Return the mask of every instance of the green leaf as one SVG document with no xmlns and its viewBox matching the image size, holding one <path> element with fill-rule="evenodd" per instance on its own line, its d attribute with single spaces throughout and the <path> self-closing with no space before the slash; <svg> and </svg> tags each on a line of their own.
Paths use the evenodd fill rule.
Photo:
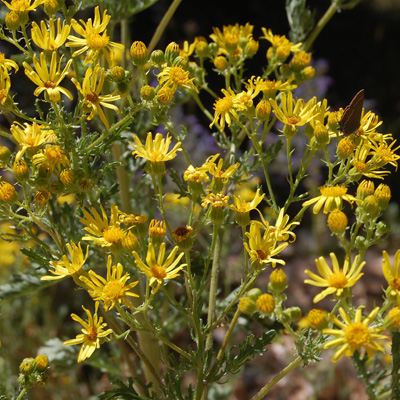
<svg viewBox="0 0 400 400">
<path fill-rule="evenodd" d="M 286 0 L 286 11 L 288 20 L 291 30 L 289 34 L 290 40 L 294 43 L 296 43 L 304 41 L 315 26 L 315 10 L 311 11 L 306 4 L 306 0 Z"/>
<path fill-rule="evenodd" d="M 99 400 L 156 400 L 156 394 L 151 394 L 150 391 L 152 384 L 145 384 L 138 376 L 134 379 L 130 378 L 127 385 L 119 380 L 115 382 L 116 388 L 106 391 L 99 396 Z M 143 394 L 139 394 L 134 387 L 134 383 L 140 387 Z"/>
</svg>

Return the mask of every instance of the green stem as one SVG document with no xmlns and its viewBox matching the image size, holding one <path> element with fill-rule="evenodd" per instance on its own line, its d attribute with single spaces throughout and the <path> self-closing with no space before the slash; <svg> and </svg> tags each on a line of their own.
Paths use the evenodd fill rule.
<svg viewBox="0 0 400 400">
<path fill-rule="evenodd" d="M 309 51 L 313 43 L 320 33 L 325 26 L 336 13 L 338 10 L 337 0 L 333 0 L 331 4 L 328 9 L 318 22 L 313 31 L 304 43 L 303 48 L 304 51 Z"/>
<path fill-rule="evenodd" d="M 251 398 L 251 400 L 260 400 L 265 399 L 265 395 L 283 378 L 301 364 L 302 360 L 303 359 L 299 356 L 294 360 L 278 374 L 265 385 L 256 395 Z"/>
<path fill-rule="evenodd" d="M 212 326 L 215 312 L 216 302 L 216 297 L 218 286 L 218 277 L 220 257 L 221 247 L 221 235 L 219 235 L 219 226 L 214 224 L 214 229 L 213 236 L 216 240 L 215 245 L 213 262 L 211 272 L 211 279 L 209 297 L 207 325 L 210 327 Z M 211 349 L 213 341 L 213 330 L 210 329 L 207 336 L 206 341 L 206 345 L 205 349 L 207 350 Z"/>
<path fill-rule="evenodd" d="M 22 390 L 18 396 L 16 400 L 22 400 L 26 393 L 27 393 L 27 389 L 26 388 L 22 389 Z"/>
<path fill-rule="evenodd" d="M 183 0 L 174 0 L 168 9 L 157 28 L 149 44 L 148 49 L 148 53 L 151 53 L 160 39 L 163 33 L 175 12 L 177 8 Z"/>
<path fill-rule="evenodd" d="M 391 400 L 400 400 L 400 333 L 395 331 L 392 335 L 392 386 L 391 384 L 392 393 Z"/>
</svg>

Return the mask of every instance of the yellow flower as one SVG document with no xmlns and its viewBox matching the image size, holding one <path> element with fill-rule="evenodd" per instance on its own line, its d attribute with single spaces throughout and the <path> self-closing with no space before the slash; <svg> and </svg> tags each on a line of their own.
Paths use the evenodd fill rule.
<svg viewBox="0 0 400 400">
<path fill-rule="evenodd" d="M 97 312 L 98 312 L 99 302 L 95 302 L 95 313 L 92 315 L 90 311 L 83 306 L 82 307 L 86 313 L 88 318 L 87 322 L 75 314 L 71 314 L 71 318 L 75 321 L 80 323 L 83 327 L 81 330 L 82 333 L 77 335 L 75 339 L 71 339 L 63 342 L 64 345 L 72 345 L 83 344 L 78 355 L 78 361 L 79 363 L 90 357 L 97 348 L 105 341 L 107 336 L 114 332 L 112 329 L 103 330 L 107 325 L 107 323 L 103 323 L 103 317 L 98 317 Z"/>
<path fill-rule="evenodd" d="M 209 173 L 218 181 L 224 183 L 228 182 L 229 178 L 231 178 L 241 164 L 238 162 L 229 166 L 224 172 L 222 168 L 223 168 L 224 161 L 221 157 L 216 165 L 215 161 L 219 154 L 212 156 L 211 155 L 201 167 L 205 169 L 207 168 Z"/>
<path fill-rule="evenodd" d="M 171 136 L 167 134 L 165 139 L 161 133 L 156 133 L 154 141 L 151 132 L 148 132 L 146 139 L 145 145 L 143 145 L 137 135 L 132 135 L 132 136 L 136 144 L 130 143 L 134 150 L 131 155 L 135 155 L 135 158 L 140 157 L 145 159 L 153 163 L 163 163 L 170 160 L 174 159 L 177 155 L 177 151 L 181 151 L 181 142 L 177 142 L 174 147 L 170 151 L 169 149 L 171 142 Z"/>
<path fill-rule="evenodd" d="M 70 255 L 71 262 L 68 258 L 66 254 L 62 256 L 62 260 L 58 261 L 51 261 L 50 263 L 54 270 L 48 271 L 55 276 L 47 275 L 41 277 L 41 280 L 56 280 L 61 279 L 68 276 L 79 276 L 81 272 L 81 269 L 85 262 L 88 256 L 89 247 L 87 245 L 86 254 L 83 253 L 80 242 L 77 246 L 75 243 L 71 242 L 71 244 L 68 243 L 66 246 Z"/>
<path fill-rule="evenodd" d="M 184 173 L 183 178 L 185 181 L 192 182 L 200 183 L 203 182 L 208 182 L 210 179 L 203 167 L 194 167 L 190 164 L 189 166 Z"/>
<path fill-rule="evenodd" d="M 271 98 L 275 98 L 277 90 L 278 91 L 286 91 L 291 90 L 297 88 L 297 86 L 298 85 L 290 83 L 292 82 L 294 78 L 290 78 L 287 82 L 283 82 L 279 80 L 266 80 L 259 82 L 261 92 L 263 92 L 264 98 L 265 99 L 267 100 Z"/>
<path fill-rule="evenodd" d="M 320 189 L 321 195 L 307 201 L 302 204 L 303 207 L 306 207 L 312 204 L 316 203 L 313 209 L 313 213 L 316 214 L 320 211 L 323 205 L 324 205 L 323 213 L 327 214 L 331 211 L 337 208 L 340 209 L 342 205 L 343 200 L 347 201 L 350 203 L 357 202 L 361 202 L 360 200 L 351 195 L 347 194 L 347 188 L 339 185 L 333 186 L 325 186 Z"/>
<path fill-rule="evenodd" d="M 34 165 L 38 167 L 44 166 L 50 168 L 52 172 L 56 166 L 59 170 L 63 167 L 69 167 L 70 163 L 63 149 L 59 146 L 50 146 L 45 149 L 39 151 L 33 156 L 32 160 Z"/>
<path fill-rule="evenodd" d="M 181 86 L 185 88 L 192 89 L 198 92 L 198 90 L 195 86 L 193 82 L 194 78 L 189 78 L 189 72 L 185 70 L 180 66 L 165 67 L 157 76 L 160 85 L 165 84 L 166 87 L 171 87 L 173 91 L 177 90 L 178 86 Z"/>
<path fill-rule="evenodd" d="M 272 46 L 277 48 L 281 46 L 288 45 L 290 49 L 290 51 L 295 52 L 299 51 L 299 50 L 302 45 L 302 43 L 292 44 L 285 36 L 275 35 L 273 34 L 271 29 L 267 29 L 263 27 L 262 26 L 262 31 L 264 35 L 264 36 L 260 37 L 261 39 L 265 39 L 269 41 L 272 45 Z"/>
<path fill-rule="evenodd" d="M 237 23 L 234 25 L 223 26 L 222 33 L 219 28 L 212 27 L 214 33 L 209 36 L 214 42 L 218 44 L 219 48 L 218 53 L 238 55 L 241 51 L 239 46 L 239 41 L 249 41 L 252 37 L 252 33 L 254 26 L 247 23 L 244 26 Z"/>
<path fill-rule="evenodd" d="M 288 224 L 289 216 L 284 214 L 284 208 L 281 208 L 274 226 L 271 229 L 277 241 L 288 241 L 291 236 L 292 240 L 289 242 L 294 242 L 296 239 L 296 235 L 292 232 L 290 230 L 291 227 L 301 223 L 296 221 Z"/>
<path fill-rule="evenodd" d="M 67 74 L 73 60 L 69 60 L 61 73 L 62 56 L 60 59 L 57 66 L 57 53 L 53 51 L 49 70 L 48 67 L 46 57 L 44 53 L 40 53 L 40 62 L 36 59 L 36 55 L 33 56 L 33 63 L 36 71 L 35 72 L 27 62 L 23 62 L 26 76 L 38 86 L 34 92 L 34 96 L 39 96 L 44 91 L 47 93 L 51 101 L 59 101 L 61 97 L 61 93 L 67 96 L 71 101 L 73 98 L 72 94 L 66 89 L 58 86 Z"/>
<path fill-rule="evenodd" d="M 66 25 L 64 20 L 61 26 L 61 19 L 57 19 L 57 32 L 56 34 L 55 22 L 52 17 L 49 21 L 49 25 L 48 28 L 46 24 L 42 19 L 40 22 L 40 29 L 37 23 L 33 20 L 32 25 L 31 36 L 33 41 L 36 45 L 42 49 L 47 52 L 54 51 L 61 47 L 65 42 L 69 34 L 71 29 L 70 25 Z"/>
<path fill-rule="evenodd" d="M 362 321 L 362 309 L 361 307 L 356 310 L 354 322 L 343 308 L 339 308 L 339 313 L 343 321 L 340 321 L 337 317 L 332 315 L 331 318 L 335 325 L 341 329 L 323 329 L 322 333 L 326 335 L 331 335 L 337 337 L 325 343 L 324 348 L 325 349 L 340 345 L 339 349 L 332 358 L 332 363 L 337 361 L 344 355 L 351 357 L 357 349 L 364 348 L 370 358 L 375 351 L 385 351 L 383 347 L 376 340 L 385 340 L 389 339 L 387 336 L 377 333 L 383 330 L 383 326 L 370 326 L 374 321 L 379 311 L 379 307 L 377 307 Z"/>
<path fill-rule="evenodd" d="M 215 193 L 210 193 L 206 196 L 202 196 L 202 201 L 201 205 L 204 209 L 205 208 L 209 205 L 213 208 L 221 208 L 225 206 L 227 207 L 229 204 L 229 196 L 225 196 L 221 191 L 221 193 L 213 194 Z"/>
<path fill-rule="evenodd" d="M 397 140 L 393 140 L 388 146 L 387 142 L 381 139 L 379 143 L 375 140 L 371 140 L 371 155 L 376 157 L 375 163 L 379 165 L 379 167 L 383 167 L 384 165 L 389 164 L 393 165 L 397 169 L 398 165 L 397 160 L 400 159 L 400 155 L 394 153 L 400 148 L 400 145 L 393 149 L 393 147 Z"/>
<path fill-rule="evenodd" d="M 305 104 L 303 99 L 296 100 L 298 101 L 293 100 L 293 93 L 289 91 L 289 94 L 282 93 L 281 103 L 279 107 L 275 99 L 271 99 L 269 100 L 274 110 L 275 116 L 283 123 L 287 126 L 293 131 L 295 131 L 297 126 L 303 126 L 315 117 L 316 99 L 315 97 L 306 103 Z"/>
<path fill-rule="evenodd" d="M 260 195 L 260 189 L 257 189 L 257 191 L 255 194 L 253 199 L 249 202 L 245 200 L 240 196 L 233 195 L 234 205 L 228 205 L 228 209 L 229 208 L 239 213 L 248 213 L 252 210 L 256 209 L 257 207 L 263 199 L 265 195 L 264 193 Z"/>
<path fill-rule="evenodd" d="M 11 82 L 9 78 L 8 73 L 7 74 L 1 71 L 0 72 L 0 105 L 4 105 L 7 99 L 11 85 Z"/>
<path fill-rule="evenodd" d="M 336 256 L 334 253 L 330 253 L 330 257 L 332 262 L 332 270 L 328 265 L 323 256 L 315 260 L 318 271 L 321 276 L 318 275 L 306 269 L 305 272 L 311 279 L 306 279 L 304 282 L 311 285 L 321 287 L 325 287 L 327 288 L 313 298 L 313 302 L 316 303 L 320 301 L 327 296 L 334 293 L 339 298 L 342 294 L 345 288 L 351 288 L 364 275 L 361 271 L 366 262 L 359 262 L 359 257 L 356 256 L 349 270 L 349 261 L 346 257 L 342 270 L 340 267 Z"/>
<path fill-rule="evenodd" d="M 214 124 L 218 124 L 221 131 L 224 130 L 226 123 L 230 127 L 232 122 L 231 116 L 238 120 L 239 120 L 238 114 L 234 107 L 236 95 L 230 87 L 228 90 L 222 89 L 221 90 L 225 97 L 219 99 L 214 102 L 214 111 L 215 109 L 214 119 L 209 127 L 211 128 Z"/>
<path fill-rule="evenodd" d="M 1 181 L 2 177 L 0 175 L 0 201 L 11 202 L 12 202 L 17 199 L 18 199 L 18 195 L 16 191 L 15 190 L 14 186 L 9 183 L 5 181 Z"/>
<path fill-rule="evenodd" d="M 92 207 L 91 209 L 93 216 L 89 214 L 86 210 L 83 210 L 84 218 L 80 218 L 80 222 L 86 226 L 84 229 L 90 234 L 85 236 L 81 239 L 86 240 L 90 240 L 102 247 L 109 247 L 114 245 L 118 245 L 122 242 L 125 232 L 120 226 L 118 207 L 113 203 L 111 206 L 111 216 L 109 221 L 106 213 L 102 205 L 100 206 L 102 214 L 102 216 Z"/>
<path fill-rule="evenodd" d="M 112 265 L 112 258 L 110 254 L 108 257 L 107 274 L 106 279 L 91 270 L 88 272 L 90 279 L 84 276 L 80 276 L 80 280 L 86 284 L 89 288 L 88 292 L 95 301 L 103 300 L 105 311 L 111 310 L 117 303 L 120 304 L 122 302 L 129 307 L 133 307 L 126 296 L 135 297 L 140 297 L 136 294 L 129 291 L 139 283 L 137 281 L 126 284 L 130 277 L 129 272 L 123 275 L 123 266 L 119 263 L 116 265 Z"/>
<path fill-rule="evenodd" d="M 388 253 L 385 251 L 383 251 L 383 257 L 382 268 L 384 276 L 389 286 L 389 293 L 391 297 L 396 297 L 400 305 L 400 273 L 399 269 L 400 265 L 400 250 L 397 250 L 392 265 L 391 264 Z"/>
<path fill-rule="evenodd" d="M 112 109 L 118 114 L 120 109 L 116 106 L 108 103 L 121 99 L 121 96 L 112 94 L 102 95 L 100 93 L 103 87 L 105 78 L 105 70 L 98 65 L 93 68 L 91 67 L 86 70 L 85 76 L 82 85 L 74 78 L 71 79 L 83 97 L 84 111 L 90 113 L 86 120 L 92 120 L 97 113 L 107 129 L 109 129 L 109 124 L 101 106 Z M 100 78 L 98 77 L 100 72 Z"/>
<path fill-rule="evenodd" d="M 66 43 L 66 47 L 83 47 L 80 49 L 75 51 L 72 55 L 74 57 L 88 51 L 84 61 L 84 65 L 95 62 L 102 51 L 109 65 L 111 65 L 112 61 L 112 52 L 125 49 L 124 45 L 110 41 L 106 31 L 111 16 L 107 14 L 107 10 L 104 11 L 103 16 L 103 21 L 101 22 L 99 7 L 95 7 L 95 11 L 94 22 L 91 18 L 86 22 L 80 19 L 81 26 L 76 20 L 72 19 L 70 23 L 77 34 L 84 38 L 78 38 L 72 35 L 68 36 L 70 42 Z"/>
<path fill-rule="evenodd" d="M 274 268 L 277 263 L 285 265 L 285 261 L 274 257 L 289 245 L 287 242 L 281 244 L 277 246 L 277 242 L 274 234 L 270 227 L 264 227 L 264 234 L 261 236 L 260 224 L 253 220 L 250 225 L 250 231 L 245 233 L 246 237 L 249 239 L 248 244 L 245 241 L 244 246 L 253 262 L 261 266 L 265 264 L 273 263 L 272 264 Z"/>
<path fill-rule="evenodd" d="M 25 127 L 18 122 L 14 122 L 10 129 L 11 132 L 14 138 L 18 143 L 21 147 L 16 156 L 15 161 L 18 161 L 24 154 L 28 149 L 36 150 L 39 146 L 48 141 L 49 136 L 52 135 L 52 131 L 43 129 L 35 122 L 31 125 L 24 123 Z"/>
<path fill-rule="evenodd" d="M 5 5 L 11 10 L 16 12 L 20 15 L 26 13 L 30 11 L 35 11 L 38 6 L 42 4 L 45 0 L 34 0 L 32 4 L 31 5 L 31 0 L 11 0 L 11 3 L 8 2 L 4 0 L 2 0 Z"/>
<path fill-rule="evenodd" d="M 19 69 L 19 68 L 18 64 L 15 61 L 8 59 L 5 58 L 5 54 L 0 51 L 0 74 L 1 76 L 3 72 L 4 74 L 4 75 L 8 77 L 9 70 L 13 67 L 16 73 Z"/>
<path fill-rule="evenodd" d="M 154 246 L 150 242 L 148 249 L 146 259 L 146 264 L 141 260 L 139 255 L 135 250 L 133 253 L 136 263 L 139 268 L 147 277 L 149 281 L 149 285 L 153 288 L 153 294 L 157 292 L 166 279 L 173 279 L 179 276 L 179 271 L 187 265 L 185 264 L 178 265 L 185 252 L 182 252 L 176 257 L 179 248 L 176 245 L 174 248 L 164 261 L 166 247 L 165 243 L 162 243 L 159 250 L 157 259 L 156 256 Z"/>
</svg>

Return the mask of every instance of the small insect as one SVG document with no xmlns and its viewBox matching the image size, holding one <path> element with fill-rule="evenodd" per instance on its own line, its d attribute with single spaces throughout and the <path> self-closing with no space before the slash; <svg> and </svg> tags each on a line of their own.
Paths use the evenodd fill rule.
<svg viewBox="0 0 400 400">
<path fill-rule="evenodd" d="M 363 106 L 364 96 L 364 88 L 356 94 L 348 106 L 345 107 L 343 114 L 339 123 L 339 128 L 342 133 L 346 136 L 350 135 L 357 132 L 360 126 L 360 123 Z"/>
</svg>

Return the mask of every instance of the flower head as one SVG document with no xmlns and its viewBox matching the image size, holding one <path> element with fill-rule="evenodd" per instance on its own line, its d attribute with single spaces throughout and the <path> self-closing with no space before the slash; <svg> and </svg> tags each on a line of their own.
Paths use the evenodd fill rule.
<svg viewBox="0 0 400 400">
<path fill-rule="evenodd" d="M 109 124 L 101 106 L 114 110 L 118 114 L 120 109 L 116 106 L 110 103 L 120 99 L 122 96 L 113 94 L 103 95 L 100 94 L 104 85 L 105 77 L 105 70 L 98 65 L 93 68 L 91 67 L 87 69 L 85 75 L 82 85 L 74 78 L 71 79 L 81 94 L 82 94 L 85 111 L 89 113 L 87 120 L 92 120 L 97 113 L 107 129 L 109 129 Z"/>
<path fill-rule="evenodd" d="M 168 87 L 171 87 L 173 91 L 176 91 L 179 86 L 189 89 L 194 89 L 197 93 L 198 91 L 193 82 L 194 78 L 189 78 L 189 72 L 182 68 L 181 66 L 177 65 L 178 66 L 166 67 L 159 73 L 157 77 L 160 85 L 164 85 Z"/>
<path fill-rule="evenodd" d="M 7 72 L 0 71 L 0 105 L 4 105 L 6 102 L 9 92 L 11 86 L 11 82 Z"/>
<path fill-rule="evenodd" d="M 53 51 L 50 64 L 50 69 L 48 68 L 48 64 L 44 53 L 40 53 L 40 62 L 36 59 L 36 55 L 33 56 L 33 62 L 35 70 L 26 62 L 23 62 L 26 76 L 38 86 L 34 92 L 34 96 L 39 96 L 42 92 L 46 92 L 51 101 L 59 101 L 61 97 L 61 93 L 67 96 L 71 101 L 73 98 L 72 94 L 66 89 L 58 86 L 67 74 L 72 61 L 69 59 L 62 72 L 61 71 L 62 56 L 57 64 L 57 53 Z"/>
<path fill-rule="evenodd" d="M 335 294 L 338 298 L 343 294 L 344 289 L 353 287 L 356 282 L 363 276 L 362 269 L 366 262 L 359 262 L 359 258 L 357 255 L 349 269 L 350 263 L 347 257 L 341 270 L 336 256 L 334 253 L 330 253 L 330 257 L 332 262 L 332 270 L 328 265 L 323 256 L 315 260 L 318 271 L 320 276 L 306 269 L 305 272 L 311 279 L 306 279 L 304 282 L 310 285 L 327 288 L 313 298 L 313 302 L 316 303 L 320 301 L 330 294 Z"/>
<path fill-rule="evenodd" d="M 92 207 L 91 209 L 93 216 L 89 214 L 86 210 L 83 210 L 84 218 L 80 218 L 80 222 L 85 225 L 85 229 L 89 234 L 84 235 L 83 240 L 90 240 L 102 247 L 107 247 L 119 245 L 123 240 L 125 232 L 120 226 L 118 207 L 113 203 L 111 206 L 111 217 L 109 221 L 103 206 L 100 206 L 102 214 L 100 217 L 99 213 Z"/>
<path fill-rule="evenodd" d="M 153 293 L 156 293 L 163 284 L 166 279 L 173 279 L 179 276 L 179 271 L 187 265 L 183 264 L 178 265 L 185 252 L 181 252 L 177 257 L 178 247 L 176 245 L 164 261 L 166 248 L 165 242 L 161 244 L 158 254 L 158 257 L 156 257 L 154 245 L 150 243 L 148 249 L 146 259 L 146 265 L 141 259 L 138 253 L 135 250 L 133 253 L 136 263 L 139 268 L 147 277 L 149 281 L 149 285 L 153 288 Z"/>
<path fill-rule="evenodd" d="M 107 323 L 103 323 L 103 317 L 98 317 L 97 311 L 98 313 L 99 302 L 95 302 L 95 313 L 92 315 L 90 311 L 83 306 L 82 307 L 86 313 L 88 318 L 86 322 L 84 320 L 75 314 L 71 314 L 71 318 L 82 325 L 81 334 L 78 334 L 75 339 L 71 339 L 63 342 L 64 345 L 72 345 L 83 344 L 78 355 L 78 361 L 79 363 L 90 357 L 97 348 L 105 341 L 107 336 L 114 332 L 112 329 L 103 330 L 107 325 Z"/>
<path fill-rule="evenodd" d="M 375 351 L 385 351 L 383 347 L 376 341 L 379 340 L 389 339 L 387 336 L 377 333 L 384 329 L 382 326 L 370 326 L 374 321 L 379 311 L 379 307 L 377 307 L 362 321 L 362 309 L 361 307 L 356 310 L 354 319 L 353 321 L 343 308 L 339 308 L 339 313 L 343 321 L 332 315 L 331 318 L 335 325 L 341 329 L 323 329 L 322 334 L 335 336 L 336 338 L 329 341 L 324 345 L 324 349 L 340 345 L 340 347 L 333 357 L 332 362 L 338 361 L 343 355 L 352 356 L 355 351 L 361 348 L 365 349 L 369 357 L 371 357 Z"/>
<path fill-rule="evenodd" d="M 82 266 L 84 265 L 88 256 L 89 246 L 87 246 L 86 250 L 86 254 L 83 253 L 80 242 L 77 246 L 75 243 L 71 242 L 71 244 L 68 243 L 66 246 L 70 255 L 71 262 L 66 254 L 62 256 L 62 260 L 58 261 L 51 261 L 50 265 L 55 269 L 48 271 L 54 275 L 50 275 L 42 276 L 40 280 L 56 280 L 61 279 L 67 276 L 75 276 L 80 274 Z"/>
<path fill-rule="evenodd" d="M 80 49 L 75 51 L 72 55 L 74 57 L 87 52 L 86 56 L 84 60 L 84 65 L 95 62 L 101 53 L 103 53 L 109 65 L 112 63 L 112 53 L 125 48 L 122 44 L 112 42 L 107 34 L 107 26 L 111 18 L 111 16 L 107 14 L 107 10 L 104 11 L 103 16 L 103 22 L 101 19 L 99 7 L 95 7 L 95 11 L 94 22 L 91 18 L 86 22 L 80 19 L 80 25 L 76 20 L 72 19 L 71 24 L 76 33 L 83 38 L 78 38 L 72 35 L 68 36 L 70 42 L 66 43 L 66 47 L 81 47 Z"/>
<path fill-rule="evenodd" d="M 400 264 L 400 250 L 397 250 L 394 257 L 393 264 L 391 264 L 388 253 L 385 251 L 383 251 L 383 257 L 382 268 L 384 276 L 389 286 L 389 292 L 390 296 L 396 298 L 400 305 L 400 268 L 399 270 Z"/>
<path fill-rule="evenodd" d="M 4 73 L 5 77 L 6 75 L 7 77 L 9 72 L 13 67 L 16 73 L 17 72 L 19 68 L 18 64 L 15 61 L 8 59 L 5 58 L 5 54 L 0 51 L 0 73 Z"/>
<path fill-rule="evenodd" d="M 303 207 L 306 207 L 312 204 L 316 203 L 313 209 L 313 213 L 317 214 L 324 204 L 323 212 L 326 214 L 333 210 L 337 208 L 340 209 L 342 205 L 342 201 L 345 200 L 350 203 L 362 201 L 351 195 L 347 194 L 347 188 L 339 185 L 334 186 L 325 186 L 320 189 L 321 195 L 307 201 L 302 204 Z"/>
<path fill-rule="evenodd" d="M 105 312 L 113 308 L 117 303 L 120 304 L 122 302 L 129 307 L 133 307 L 126 296 L 135 297 L 139 297 L 137 294 L 129 291 L 139 283 L 137 281 L 127 284 L 127 282 L 130 278 L 130 274 L 128 273 L 123 274 L 123 267 L 119 262 L 117 265 L 113 265 L 111 255 L 108 256 L 107 277 L 104 278 L 91 270 L 89 272 L 89 278 L 81 275 L 80 280 L 86 284 L 89 288 L 88 292 L 92 298 L 96 301 L 102 300 L 104 303 Z"/>
<path fill-rule="evenodd" d="M 54 19 L 52 17 L 49 21 L 49 24 L 48 28 L 46 24 L 42 19 L 40 22 L 40 27 L 34 20 L 32 23 L 32 28 L 31 33 L 32 39 L 35 44 L 42 49 L 47 52 L 54 51 L 61 47 L 65 42 L 70 32 L 71 26 L 65 24 L 64 20 L 61 26 L 61 20 L 57 18 L 57 33 Z"/>
<path fill-rule="evenodd" d="M 221 90 L 225 97 L 219 99 L 214 102 L 214 111 L 215 109 L 214 119 L 210 125 L 210 129 L 214 124 L 218 124 L 221 131 L 225 129 L 225 124 L 231 127 L 232 120 L 232 116 L 238 120 L 239 116 L 234 106 L 235 104 L 236 95 L 230 87 L 228 90 L 222 89 Z"/>
</svg>

